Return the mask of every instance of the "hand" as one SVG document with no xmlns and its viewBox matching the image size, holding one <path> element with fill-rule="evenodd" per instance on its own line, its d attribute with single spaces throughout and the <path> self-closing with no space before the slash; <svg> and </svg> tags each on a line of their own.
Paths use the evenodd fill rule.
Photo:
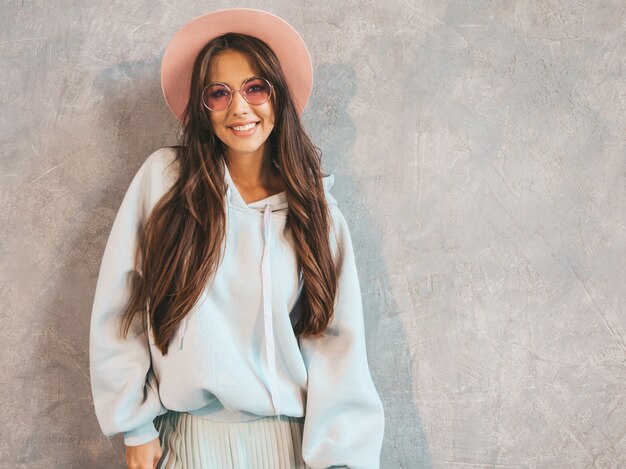
<svg viewBox="0 0 626 469">
<path fill-rule="evenodd" d="M 158 463 L 162 455 L 159 438 L 158 437 L 153 440 L 142 445 L 134 446 L 126 446 L 126 462 L 129 469 L 156 469 Z"/>
</svg>

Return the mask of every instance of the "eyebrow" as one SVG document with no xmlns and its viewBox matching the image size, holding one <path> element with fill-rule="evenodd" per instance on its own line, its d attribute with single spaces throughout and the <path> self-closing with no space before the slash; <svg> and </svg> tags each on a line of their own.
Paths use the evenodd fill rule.
<svg viewBox="0 0 626 469">
<path fill-rule="evenodd" d="M 231 89 L 234 88 L 231 84 L 225 81 L 217 80 L 213 80 L 215 81 L 208 81 L 210 82 L 206 85 L 217 83 L 220 83 L 225 84 L 231 88 Z M 246 78 L 240 82 L 240 85 L 251 78 L 262 77 L 259 75 L 257 73 Z"/>
</svg>

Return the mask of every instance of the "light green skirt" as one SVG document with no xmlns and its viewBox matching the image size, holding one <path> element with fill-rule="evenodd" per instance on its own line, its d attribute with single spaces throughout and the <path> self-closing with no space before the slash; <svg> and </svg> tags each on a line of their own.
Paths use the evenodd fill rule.
<svg viewBox="0 0 626 469">
<path fill-rule="evenodd" d="M 185 412 L 181 413 L 171 410 L 153 420 L 158 433 L 163 454 L 156 469 L 311 469 L 302 459 L 302 433 L 304 422 L 304 417 L 281 416 L 280 422 L 276 416 L 262 418 L 246 422 L 216 422 L 200 418 Z"/>
</svg>

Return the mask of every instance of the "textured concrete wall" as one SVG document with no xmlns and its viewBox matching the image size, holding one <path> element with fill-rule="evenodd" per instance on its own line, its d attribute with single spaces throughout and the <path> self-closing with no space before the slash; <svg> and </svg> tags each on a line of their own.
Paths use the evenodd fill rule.
<svg viewBox="0 0 626 469">
<path fill-rule="evenodd" d="M 0 8 L 0 152 L 1 292 L 0 468 L 124 468 L 122 437 L 103 438 L 93 414 L 88 371 L 88 324 L 98 268 L 111 224 L 133 173 L 152 150 L 175 142 L 174 123 L 161 97 L 159 78 L 160 57 L 175 29 L 206 10 L 229 5 L 267 8 L 289 20 L 309 43 L 315 63 L 315 90 L 305 116 L 306 125 L 324 153 L 325 168 L 336 175 L 335 193 L 352 229 L 363 292 L 371 369 L 386 409 L 387 421 L 381 468 L 626 468 L 626 293 L 624 289 L 626 242 L 626 8 L 623 1 L 483 1 L 390 0 L 373 2 L 270 2 L 130 1 L 3 1 Z"/>
</svg>

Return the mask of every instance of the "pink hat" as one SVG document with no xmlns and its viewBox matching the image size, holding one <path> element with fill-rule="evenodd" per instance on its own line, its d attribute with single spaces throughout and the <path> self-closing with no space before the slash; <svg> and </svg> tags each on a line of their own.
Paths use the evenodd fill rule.
<svg viewBox="0 0 626 469">
<path fill-rule="evenodd" d="M 175 33 L 164 53 L 161 68 L 161 84 L 166 103 L 176 118 L 180 120 L 188 100 L 193 64 L 200 50 L 213 38 L 229 32 L 242 33 L 256 37 L 267 43 L 276 55 L 285 74 L 288 85 L 294 98 L 297 111 L 301 115 L 311 93 L 313 68 L 308 50 L 302 38 L 294 28 L 278 16 L 262 10 L 245 8 L 234 8 L 215 11 L 201 16 L 187 23 Z"/>
</svg>

